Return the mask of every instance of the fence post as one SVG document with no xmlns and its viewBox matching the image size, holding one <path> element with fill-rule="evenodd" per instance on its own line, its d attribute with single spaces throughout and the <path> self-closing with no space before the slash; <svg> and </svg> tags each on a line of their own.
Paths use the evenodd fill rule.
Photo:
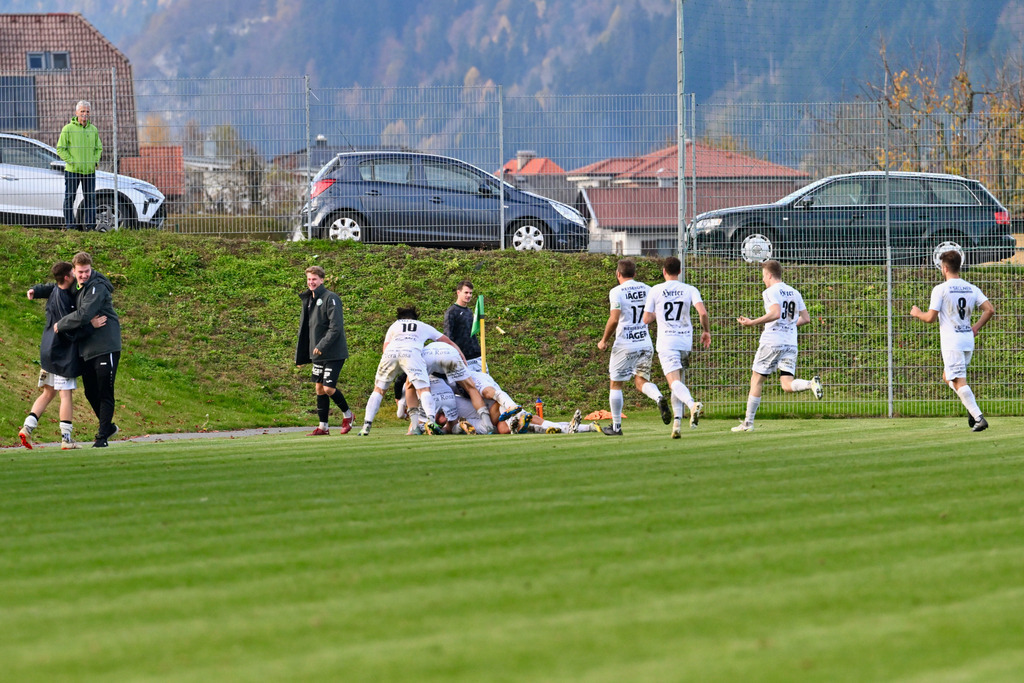
<svg viewBox="0 0 1024 683">
<path fill-rule="evenodd" d="M 301 218 L 305 220 L 306 235 L 306 239 L 310 241 L 313 237 L 312 235 L 311 218 L 310 211 L 305 209 L 307 204 L 305 197 L 310 194 L 312 179 L 311 154 L 311 147 L 312 143 L 311 136 L 310 107 L 310 78 L 308 74 L 304 76 L 305 88 L 305 99 L 306 147 L 306 160 L 307 182 L 303 190 L 303 209 L 300 214 Z"/>
<path fill-rule="evenodd" d="M 677 160 L 677 196 L 678 208 L 677 245 L 681 266 L 680 280 L 686 281 L 685 257 L 687 251 L 686 226 L 685 216 L 687 197 L 685 178 L 686 162 L 686 104 L 684 91 L 685 87 L 684 22 L 683 15 L 683 7 L 685 0 L 679 0 L 677 7 Z"/>
<path fill-rule="evenodd" d="M 893 284 L 892 279 L 893 269 L 891 239 L 891 225 L 890 221 L 891 211 L 889 177 L 889 123 L 887 115 L 883 121 L 884 129 L 884 149 L 885 173 L 883 186 L 885 194 L 885 217 L 887 308 L 887 332 L 886 336 L 887 346 L 887 405 L 888 417 L 892 418 L 894 414 L 894 395 L 893 318 Z"/>
<path fill-rule="evenodd" d="M 503 87 L 499 85 L 497 89 L 498 105 L 498 136 L 499 190 L 500 194 L 499 213 L 500 247 L 503 251 L 506 247 L 505 214 L 505 202 L 504 159 L 503 152 L 504 144 Z"/>
<path fill-rule="evenodd" d="M 114 173 L 113 184 L 113 197 L 111 209 L 113 213 L 113 230 L 119 229 L 119 212 L 118 185 L 119 172 L 118 144 L 117 93 L 117 76 L 116 67 L 111 67 L 111 76 L 112 98 L 111 110 L 113 139 L 113 169 Z M 94 210 L 96 209 L 95 202 L 95 192 L 94 190 L 93 206 Z"/>
</svg>

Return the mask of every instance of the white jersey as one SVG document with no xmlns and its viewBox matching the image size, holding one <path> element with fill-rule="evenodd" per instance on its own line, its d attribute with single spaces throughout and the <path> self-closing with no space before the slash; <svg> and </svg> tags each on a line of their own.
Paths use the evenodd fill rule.
<svg viewBox="0 0 1024 683">
<path fill-rule="evenodd" d="M 430 379 L 430 391 L 435 403 L 435 409 L 439 412 L 443 412 L 447 421 L 452 422 L 458 420 L 458 411 L 453 390 L 446 380 L 433 376 Z"/>
<path fill-rule="evenodd" d="M 652 345 L 647 324 L 642 321 L 645 304 L 650 288 L 647 284 L 634 280 L 629 280 L 609 290 L 610 310 L 616 310 L 620 311 L 613 348 L 622 350 L 651 349 Z"/>
<path fill-rule="evenodd" d="M 975 342 L 971 324 L 971 313 L 988 299 L 979 288 L 960 278 L 955 278 L 943 282 L 932 289 L 929 309 L 938 311 L 941 346 L 942 351 L 973 351 Z"/>
<path fill-rule="evenodd" d="M 449 344 L 441 342 L 434 342 L 423 348 L 422 355 L 429 374 L 443 374 L 447 377 L 448 381 L 455 382 L 461 381 L 469 378 L 469 368 L 457 349 Z"/>
<path fill-rule="evenodd" d="M 699 291 L 691 285 L 677 280 L 669 280 L 650 287 L 644 311 L 655 314 L 657 325 L 657 341 L 656 348 L 659 353 L 675 350 L 688 352 L 692 350 L 692 328 L 690 308 L 697 303 L 703 303 Z"/>
<path fill-rule="evenodd" d="M 388 351 L 403 349 L 411 349 L 422 350 L 426 341 L 436 341 L 444 334 L 424 322 L 412 319 L 402 319 L 395 322 L 390 326 L 386 334 L 385 343 Z"/>
<path fill-rule="evenodd" d="M 784 283 L 779 282 L 766 289 L 762 294 L 765 313 L 768 313 L 772 305 L 778 305 L 780 310 L 780 318 L 765 324 L 760 340 L 761 345 L 777 347 L 784 346 L 797 346 L 798 333 L 796 324 L 800 313 L 806 309 L 802 296 L 796 289 Z"/>
</svg>

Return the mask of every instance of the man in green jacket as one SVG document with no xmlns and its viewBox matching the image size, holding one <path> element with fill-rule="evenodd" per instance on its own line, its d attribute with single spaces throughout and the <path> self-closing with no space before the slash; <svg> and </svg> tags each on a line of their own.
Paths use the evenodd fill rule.
<svg viewBox="0 0 1024 683">
<path fill-rule="evenodd" d="M 352 429 L 353 415 L 343 394 L 337 387 L 338 377 L 348 355 L 343 316 L 343 307 L 339 297 L 324 286 L 325 270 L 319 266 L 312 266 L 306 269 L 307 290 L 301 293 L 302 307 L 295 357 L 296 366 L 312 362 L 312 380 L 315 384 L 319 425 L 309 436 L 329 435 L 329 407 L 332 401 L 342 412 L 342 420 L 339 432 L 343 435 Z"/>
<path fill-rule="evenodd" d="M 97 128 L 89 119 L 91 108 L 90 103 L 83 100 L 76 104 L 75 116 L 63 128 L 56 147 L 57 153 L 65 163 L 65 194 L 63 207 L 65 222 L 65 229 L 75 229 L 85 230 L 94 228 L 96 212 L 95 187 L 95 171 L 102 153 L 102 146 Z M 81 187 L 83 199 L 79 215 L 81 220 L 76 222 L 73 207 L 79 187 Z"/>
</svg>

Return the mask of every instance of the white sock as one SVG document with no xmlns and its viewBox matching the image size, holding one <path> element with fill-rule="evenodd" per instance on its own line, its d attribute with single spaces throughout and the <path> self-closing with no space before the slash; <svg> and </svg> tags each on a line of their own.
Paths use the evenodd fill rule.
<svg viewBox="0 0 1024 683">
<path fill-rule="evenodd" d="M 647 396 L 656 402 L 660 401 L 662 394 L 656 385 L 652 382 L 647 381 L 643 386 L 641 390 L 643 394 Z"/>
<path fill-rule="evenodd" d="M 593 424 L 582 424 L 577 427 L 577 432 L 590 432 L 597 431 L 597 427 Z"/>
<path fill-rule="evenodd" d="M 366 405 L 364 421 L 370 423 L 373 421 L 381 405 L 383 399 L 383 395 L 375 391 L 371 393 Z"/>
<path fill-rule="evenodd" d="M 676 380 L 671 387 L 672 395 L 677 398 L 690 409 L 693 410 L 694 401 L 689 389 L 685 386 L 681 380 Z"/>
<path fill-rule="evenodd" d="M 965 384 L 956 392 L 960 398 L 961 401 L 970 414 L 977 420 L 982 417 L 982 412 L 976 401 L 974 394 L 969 385 Z"/>
<path fill-rule="evenodd" d="M 811 387 L 811 383 L 809 380 L 799 379 L 793 379 L 791 383 L 791 390 L 794 392 L 801 392 L 809 390 Z"/>
<path fill-rule="evenodd" d="M 622 414 L 623 406 L 624 402 L 623 398 L 623 394 L 621 390 L 609 390 L 609 399 L 610 411 L 612 415 L 612 425 L 617 428 L 621 426 Z"/>
<path fill-rule="evenodd" d="M 349 419 L 353 418 L 353 414 L 351 410 L 352 409 L 343 412 L 343 416 L 345 419 Z"/>
<path fill-rule="evenodd" d="M 405 396 L 398 400 L 396 407 L 396 416 L 401 419 L 402 418 L 408 417 L 408 413 Z"/>
<path fill-rule="evenodd" d="M 73 441 L 72 437 L 73 423 L 69 421 L 65 421 L 61 420 L 60 423 L 60 429 L 62 436 L 62 440 L 67 441 Z"/>
<path fill-rule="evenodd" d="M 432 395 L 428 390 L 419 396 L 421 403 L 421 407 L 425 417 L 425 421 L 429 423 L 435 422 L 436 418 L 436 407 Z"/>
<path fill-rule="evenodd" d="M 38 425 L 38 419 L 34 415 L 30 414 L 25 418 L 23 426 L 30 432 L 34 430 Z"/>
<path fill-rule="evenodd" d="M 320 422 L 318 427 L 322 430 L 327 431 L 329 428 L 329 424 L 326 422 Z"/>
<path fill-rule="evenodd" d="M 676 398 L 674 394 L 671 397 L 671 401 L 673 410 L 674 420 L 681 420 L 682 418 L 684 405 L 683 402 Z"/>
<path fill-rule="evenodd" d="M 515 403 L 507 393 L 502 390 L 496 390 L 494 394 L 493 400 L 498 403 L 499 407 L 503 413 L 508 411 L 518 406 L 520 404 Z"/>
<path fill-rule="evenodd" d="M 748 396 L 745 423 L 749 425 L 753 425 L 755 417 L 761 401 L 761 397 Z"/>
</svg>

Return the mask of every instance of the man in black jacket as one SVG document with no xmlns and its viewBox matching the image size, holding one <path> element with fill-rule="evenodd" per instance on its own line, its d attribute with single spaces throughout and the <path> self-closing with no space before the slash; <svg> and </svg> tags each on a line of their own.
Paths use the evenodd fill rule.
<svg viewBox="0 0 1024 683">
<path fill-rule="evenodd" d="M 295 356 L 295 365 L 302 365 L 312 362 L 312 380 L 315 384 L 319 425 L 309 436 L 329 435 L 330 402 L 334 402 L 344 414 L 339 432 L 343 435 L 352 429 L 353 415 L 342 392 L 337 387 L 337 380 L 348 354 L 344 326 L 342 304 L 339 297 L 324 286 L 325 270 L 319 266 L 310 266 L 306 271 L 307 290 L 299 295 L 303 303 Z"/>
<path fill-rule="evenodd" d="M 80 374 L 80 360 L 76 334 L 55 333 L 53 329 L 54 324 L 76 308 L 75 299 L 71 289 L 75 282 L 72 263 L 57 261 L 50 270 L 56 284 L 36 284 L 26 292 L 29 300 L 46 299 L 46 324 L 40 344 L 40 363 L 41 369 L 38 386 L 43 390 L 35 401 L 19 433 L 23 445 L 32 450 L 31 435 L 38 425 L 38 420 L 54 397 L 59 393 L 60 397 L 59 413 L 62 450 L 80 448 L 73 438 L 73 400 L 72 393 L 77 387 L 76 377 Z M 95 327 L 102 327 L 107 320 L 103 315 L 92 318 L 91 326 L 81 328 L 77 333 L 86 335 Z"/>
<path fill-rule="evenodd" d="M 87 252 L 79 252 L 73 258 L 74 273 L 79 286 L 76 292 L 76 310 L 61 318 L 53 327 L 55 333 L 63 332 L 69 333 L 89 325 L 92 318 L 98 315 L 106 317 L 106 324 L 79 341 L 79 354 L 82 360 L 82 375 L 84 392 L 99 422 L 93 447 L 108 447 L 108 438 L 115 435 L 120 429 L 112 421 L 115 405 L 114 387 L 122 346 L 120 322 L 112 304 L 113 286 L 105 276 L 92 268 L 92 258 Z"/>
<path fill-rule="evenodd" d="M 467 364 L 471 370 L 482 371 L 481 350 L 479 341 L 471 335 L 474 314 L 469 305 L 473 295 L 473 286 L 470 280 L 463 280 L 458 285 L 456 291 L 456 301 L 446 311 L 444 317 L 444 334 L 456 344 L 465 356 Z"/>
</svg>

